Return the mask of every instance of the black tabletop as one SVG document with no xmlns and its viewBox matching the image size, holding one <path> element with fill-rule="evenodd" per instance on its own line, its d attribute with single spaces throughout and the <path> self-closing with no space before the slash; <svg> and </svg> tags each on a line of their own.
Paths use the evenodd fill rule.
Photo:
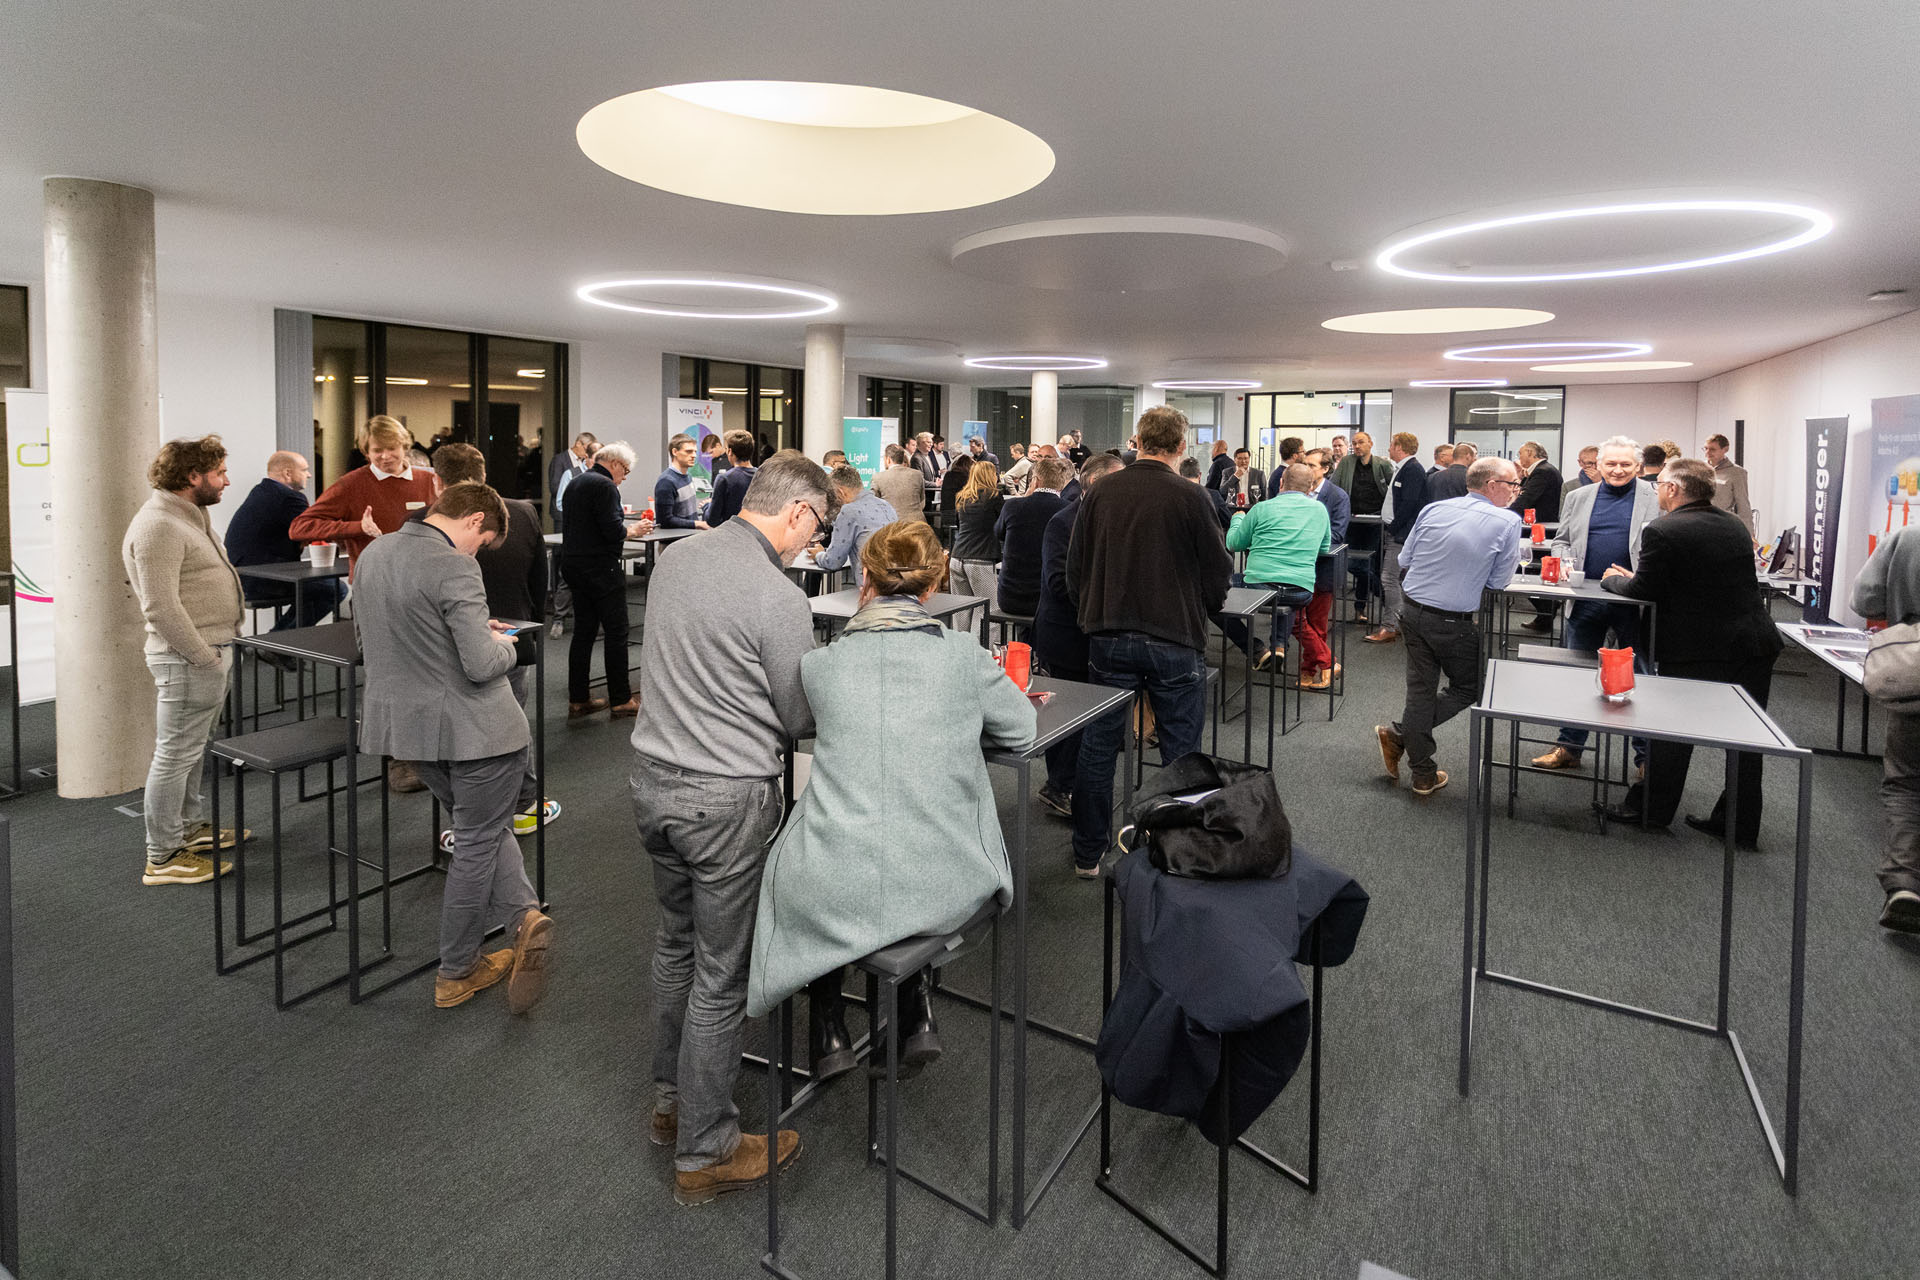
<svg viewBox="0 0 1920 1280">
<path fill-rule="evenodd" d="M 296 583 L 306 581 L 348 577 L 350 570 L 346 557 L 337 557 L 334 565 L 320 569 L 308 563 L 295 561 L 239 566 L 235 566 L 235 571 L 243 577 Z"/>
<path fill-rule="evenodd" d="M 360 658 L 354 622 L 343 621 L 314 626 L 240 637 L 237 642 L 241 646 L 269 652 L 286 654 L 300 659 L 343 668 L 358 665 Z"/>
<path fill-rule="evenodd" d="M 1496 659 L 1488 664 L 1484 694 L 1473 710 L 1474 715 L 1580 727 L 1620 735 L 1632 735 L 1763 754 L 1806 755 L 1738 685 L 1636 674 L 1634 692 L 1626 703 L 1610 703 L 1599 694 L 1594 670 Z"/>
<path fill-rule="evenodd" d="M 1130 690 L 1036 676 L 1030 683 L 1030 691 L 1053 693 L 1047 703 L 1036 707 L 1037 723 L 1035 740 L 1024 749 L 988 748 L 984 756 L 989 763 L 1008 765 L 1035 758 L 1047 748 L 1081 730 L 1101 715 L 1127 702 L 1133 696 Z"/>
</svg>

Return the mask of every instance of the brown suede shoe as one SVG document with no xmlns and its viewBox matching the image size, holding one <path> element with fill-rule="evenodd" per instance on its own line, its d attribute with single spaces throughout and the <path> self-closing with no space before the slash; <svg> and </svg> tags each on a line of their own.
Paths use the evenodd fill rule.
<svg viewBox="0 0 1920 1280">
<path fill-rule="evenodd" d="M 1333 679 L 1331 669 L 1324 669 L 1320 672 L 1302 677 L 1299 682 L 1299 688 L 1309 690 L 1324 690 L 1330 688 Z"/>
<path fill-rule="evenodd" d="M 605 698 L 594 698 L 584 702 L 568 702 L 568 719 L 577 719 L 588 716 L 607 708 L 609 701 Z"/>
<path fill-rule="evenodd" d="M 1384 628 L 1363 637 L 1365 643 L 1376 644 L 1390 643 L 1399 640 L 1399 631 L 1391 629 Z"/>
<path fill-rule="evenodd" d="M 736 1150 L 727 1160 L 696 1171 L 676 1171 L 674 1197 L 677 1203 L 687 1206 L 708 1203 L 721 1194 L 754 1188 L 762 1184 L 768 1173 L 767 1140 L 763 1135 L 743 1134 Z M 779 1167 L 784 1170 L 790 1167 L 802 1149 L 799 1136 L 794 1130 L 780 1130 L 778 1135 Z"/>
<path fill-rule="evenodd" d="M 1376 725 L 1375 730 L 1387 776 L 1398 782 L 1401 762 L 1405 749 L 1403 738 L 1390 726 Z"/>
<path fill-rule="evenodd" d="M 411 762 L 397 759 L 389 761 L 388 772 L 388 786 L 391 791 L 401 793 L 413 793 L 426 790 L 426 784 L 420 780 Z"/>
<path fill-rule="evenodd" d="M 639 703 L 637 697 L 631 697 L 625 702 L 617 706 L 611 707 L 610 718 L 631 718 L 637 716 L 639 708 Z"/>
<path fill-rule="evenodd" d="M 655 1146 L 672 1147 L 677 1144 L 677 1112 L 662 1112 L 655 1110 L 651 1115 L 649 1135 L 650 1140 Z"/>
<path fill-rule="evenodd" d="M 512 966 L 513 952 L 507 948 L 481 956 L 472 971 L 465 978 L 451 979 L 442 976 L 436 978 L 434 1000 L 436 1008 L 452 1008 L 465 1003 L 482 991 L 506 978 Z"/>
<path fill-rule="evenodd" d="M 1549 751 L 1540 756 L 1533 758 L 1530 762 L 1533 767 L 1544 769 L 1558 770 L 1578 768 L 1581 762 L 1581 753 L 1557 744 Z"/>
<path fill-rule="evenodd" d="M 522 914 L 511 951 L 506 953 L 510 957 L 511 967 L 507 997 L 509 1011 L 517 1015 L 527 1013 L 543 996 L 547 979 L 548 949 L 551 941 L 552 923 L 550 918 L 536 908 Z"/>
</svg>

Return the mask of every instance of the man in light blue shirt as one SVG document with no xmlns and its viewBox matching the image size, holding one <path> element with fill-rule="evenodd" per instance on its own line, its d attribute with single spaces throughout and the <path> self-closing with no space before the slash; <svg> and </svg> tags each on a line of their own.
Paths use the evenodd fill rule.
<svg viewBox="0 0 1920 1280">
<path fill-rule="evenodd" d="M 1411 790 L 1422 798 L 1447 785 L 1448 775 L 1434 766 L 1434 729 L 1474 703 L 1481 692 L 1482 666 L 1477 613 L 1484 589 L 1501 589 L 1513 579 L 1520 559 L 1521 518 L 1507 509 L 1519 488 L 1519 471 L 1512 461 L 1492 456 L 1477 460 L 1467 471 L 1467 495 L 1426 505 L 1409 534 L 1398 557 L 1405 605 L 1400 628 L 1407 645 L 1407 689 L 1402 716 L 1394 725 L 1375 727 L 1387 775 L 1397 780 L 1402 756 L 1408 757 Z M 1438 691 L 1443 672 L 1449 685 L 1444 695 Z"/>
<path fill-rule="evenodd" d="M 865 491 L 858 470 L 842 461 L 831 469 L 830 478 L 841 504 L 833 525 L 829 544 L 815 554 L 814 563 L 822 569 L 832 571 L 852 563 L 854 569 L 856 586 L 864 581 L 859 555 L 871 533 L 900 518 L 892 504 L 869 491 Z"/>
</svg>

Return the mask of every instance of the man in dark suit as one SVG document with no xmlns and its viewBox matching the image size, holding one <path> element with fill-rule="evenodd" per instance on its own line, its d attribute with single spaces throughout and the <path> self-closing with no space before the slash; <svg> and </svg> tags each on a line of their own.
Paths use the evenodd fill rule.
<svg viewBox="0 0 1920 1280">
<path fill-rule="evenodd" d="M 1460 442 L 1455 444 L 1451 463 L 1438 473 L 1429 476 L 1427 499 L 1430 503 L 1466 496 L 1466 471 L 1477 458 L 1477 447 L 1469 442 Z"/>
<path fill-rule="evenodd" d="M 1217 490 L 1225 477 L 1234 470 L 1234 462 L 1227 443 L 1224 439 L 1216 439 L 1212 445 L 1212 454 L 1205 480 L 1205 487 Z"/>
<path fill-rule="evenodd" d="M 1300 684 L 1302 688 L 1326 688 L 1341 671 L 1341 665 L 1333 660 L 1329 640 L 1331 604 L 1337 583 L 1335 558 L 1331 554 L 1317 560 L 1313 597 L 1303 615 L 1303 625 L 1298 628 L 1302 643 Z M 1330 521 L 1330 539 L 1336 549 L 1347 541 L 1351 507 L 1346 492 L 1328 479 L 1334 463 L 1329 449 L 1313 449 L 1301 455 L 1301 459 L 1316 469 L 1317 479 L 1312 494 L 1327 507 Z"/>
<path fill-rule="evenodd" d="M 1666 464 L 1654 485 L 1665 516 L 1645 526 L 1637 569 L 1607 568 L 1602 586 L 1621 595 L 1656 602 L 1655 661 L 1661 676 L 1739 684 L 1764 708 L 1768 701 L 1774 660 L 1784 644 L 1768 615 L 1757 580 L 1750 538 L 1738 518 L 1713 506 L 1715 483 L 1711 468 L 1697 459 L 1675 459 Z M 1630 788 L 1622 804 L 1607 816 L 1638 822 L 1644 810 L 1648 824 L 1666 828 L 1679 808 L 1692 752 L 1692 746 L 1654 740 L 1650 745 L 1646 782 Z M 1742 754 L 1737 772 L 1738 804 L 1736 844 L 1750 849 L 1757 844 L 1762 801 L 1762 756 Z M 1724 833 L 1726 797 L 1723 793 L 1708 818 L 1686 817 L 1689 826 L 1717 837 Z"/>
<path fill-rule="evenodd" d="M 418 775 L 450 814 L 454 838 L 443 892 L 434 1005 L 451 1009 L 505 979 L 510 1012 L 525 1013 L 544 993 L 551 922 L 540 910 L 510 824 L 526 765 L 530 734 L 527 719 L 509 687 L 508 674 L 516 665 L 514 641 L 488 613 L 477 551 L 505 533 L 508 514 L 500 496 L 482 483 L 448 486 L 424 517 L 370 543 L 355 573 L 356 622 L 364 656 L 366 687 L 360 751 L 412 761 Z M 503 926 L 513 946 L 482 955 L 481 947 L 490 928 Z"/>
<path fill-rule="evenodd" d="M 1087 681 L 1088 638 L 1079 628 L 1075 606 L 1068 592 L 1066 580 L 1067 561 L 1074 524 L 1083 506 L 1075 501 L 1053 515 L 1046 526 L 1041 551 L 1041 588 L 1030 635 L 1035 657 L 1047 674 L 1064 680 Z M 1041 800 L 1062 817 L 1072 817 L 1071 798 L 1081 738 L 1078 732 L 1046 749 L 1047 780 L 1038 793 Z M 1121 469 L 1123 462 L 1109 454 L 1093 454 L 1075 481 L 1086 493 L 1100 478 Z"/>
<path fill-rule="evenodd" d="M 269 457 L 265 477 L 249 493 L 230 521 L 224 540 L 230 562 L 236 567 L 300 561 L 302 548 L 289 534 L 292 521 L 310 505 L 305 489 L 310 472 L 307 460 L 298 452 L 278 451 Z M 345 595 L 345 585 L 342 579 L 314 580 L 298 584 L 299 606 L 293 607 L 293 593 L 280 584 L 241 575 L 249 605 L 286 604 L 276 613 L 275 631 L 295 625 L 314 625 L 324 620 Z"/>
<path fill-rule="evenodd" d="M 1454 457 L 1454 446 L 1450 443 L 1443 443 L 1436 446 L 1433 451 L 1434 465 L 1426 470 L 1429 478 L 1435 477 L 1446 470 L 1452 465 Z"/>
<path fill-rule="evenodd" d="M 1251 455 L 1249 450 L 1242 448 L 1233 453 L 1233 469 L 1224 475 L 1216 489 L 1231 508 L 1245 510 L 1268 497 L 1267 476 L 1259 469 L 1251 466 Z"/>
<path fill-rule="evenodd" d="M 1521 445 L 1517 453 L 1517 460 L 1523 474 L 1521 492 L 1509 509 L 1525 518 L 1526 510 L 1534 510 L 1538 521 L 1548 523 L 1559 522 L 1563 486 L 1560 472 L 1547 459 L 1544 446 L 1530 441 Z"/>
<path fill-rule="evenodd" d="M 1001 544 L 1002 554 L 996 592 L 1000 612 L 1030 617 L 1035 613 L 1040 596 L 1042 547 L 1048 526 L 1053 516 L 1070 505 L 1059 492 L 1073 476 L 1070 464 L 1059 458 L 1044 458 L 1034 463 L 1032 484 L 1026 496 L 1006 503 L 996 523 L 994 534 Z"/>
<path fill-rule="evenodd" d="M 1390 437 L 1388 457 L 1394 469 L 1382 507 L 1382 581 L 1384 604 L 1377 631 L 1363 637 L 1367 643 L 1387 643 L 1398 639 L 1400 616 L 1403 605 L 1399 567 L 1399 553 L 1419 514 L 1427 502 L 1428 477 L 1417 456 L 1418 440 L 1411 432 L 1397 432 Z"/>
</svg>

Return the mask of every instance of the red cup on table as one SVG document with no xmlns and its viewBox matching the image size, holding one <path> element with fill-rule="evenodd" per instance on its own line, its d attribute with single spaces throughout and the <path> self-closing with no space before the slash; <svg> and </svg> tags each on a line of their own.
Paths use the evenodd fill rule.
<svg viewBox="0 0 1920 1280">
<path fill-rule="evenodd" d="M 1031 674 L 1032 656 L 1031 646 L 1022 642 L 1012 642 L 1006 646 L 1003 665 L 1010 678 L 1024 693 L 1029 687 Z"/>
<path fill-rule="evenodd" d="M 1541 523 L 1536 522 L 1531 524 L 1530 539 L 1533 544 L 1540 545 L 1546 541 L 1544 527 Z"/>
<path fill-rule="evenodd" d="M 1562 561 L 1560 557 L 1552 556 L 1543 557 L 1541 565 L 1541 580 L 1543 584 L 1551 585 L 1560 583 L 1562 576 Z"/>
<path fill-rule="evenodd" d="M 1631 647 L 1618 649 L 1603 648 L 1598 651 L 1599 665 L 1596 678 L 1602 695 L 1611 701 L 1620 702 L 1625 700 L 1635 686 L 1633 663 L 1634 651 Z"/>
<path fill-rule="evenodd" d="M 1535 523 L 1537 518 L 1536 509 L 1529 508 L 1524 511 L 1524 520 L 1531 525 Z"/>
</svg>

